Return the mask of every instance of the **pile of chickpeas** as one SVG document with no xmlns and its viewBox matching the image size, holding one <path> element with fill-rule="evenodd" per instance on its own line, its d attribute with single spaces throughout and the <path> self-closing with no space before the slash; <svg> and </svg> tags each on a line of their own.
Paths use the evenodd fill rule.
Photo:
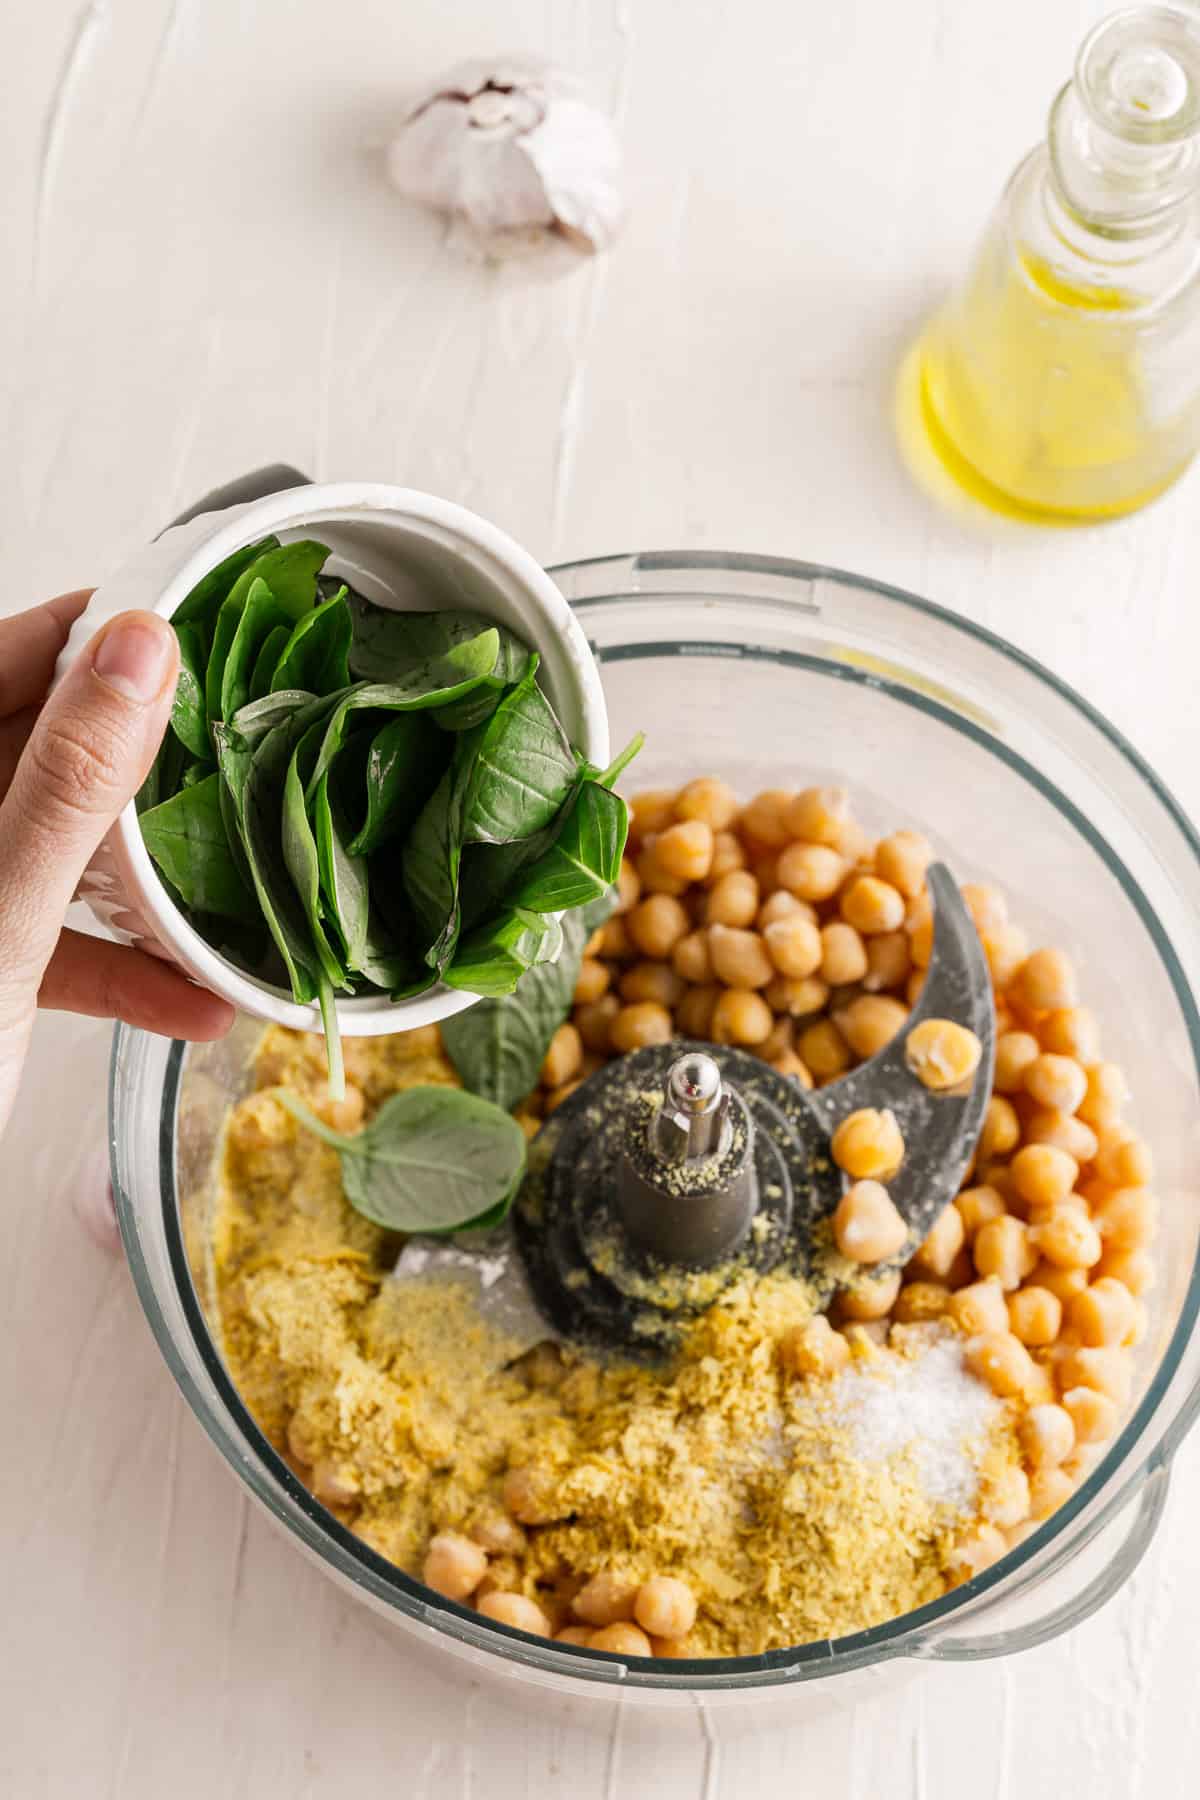
<svg viewBox="0 0 1200 1800">
<path fill-rule="evenodd" d="M 781 1366 L 798 1376 L 829 1375 L 845 1364 L 854 1332 L 883 1336 L 891 1325 L 946 1319 L 965 1334 L 967 1366 L 1016 1409 L 1024 1461 L 959 1554 L 958 1577 L 976 1572 L 1062 1503 L 1117 1425 L 1132 1384 L 1131 1350 L 1144 1333 L 1156 1216 L 1150 1148 L 1123 1119 L 1129 1091 L 1121 1067 L 1102 1058 L 1098 1021 L 1079 1001 L 1075 970 L 1061 950 L 1032 946 L 995 889 L 969 884 L 962 889 L 991 971 L 998 1019 L 993 1092 L 965 1185 L 903 1270 L 864 1281 L 841 1296 L 832 1319 L 818 1318 L 780 1342 Z M 807 1088 L 835 1080 L 904 1031 L 932 953 L 933 911 L 924 880 L 932 849 L 921 834 L 902 830 L 874 842 L 854 818 L 843 789 L 767 790 L 742 805 L 726 782 L 708 777 L 634 797 L 616 912 L 587 945 L 571 1019 L 557 1031 L 542 1068 L 541 1086 L 520 1112 L 529 1131 L 610 1056 L 683 1036 L 746 1047 Z M 833 1221 L 839 1249 L 865 1267 L 894 1258 L 904 1245 L 904 1224 L 885 1191 L 905 1149 L 891 1114 L 862 1112 L 841 1123 L 833 1154 L 854 1180 Z M 929 1020 L 905 1040 L 909 1067 L 932 1088 L 951 1088 L 970 1078 L 980 1058 L 978 1040 L 947 1020 Z"/>
</svg>

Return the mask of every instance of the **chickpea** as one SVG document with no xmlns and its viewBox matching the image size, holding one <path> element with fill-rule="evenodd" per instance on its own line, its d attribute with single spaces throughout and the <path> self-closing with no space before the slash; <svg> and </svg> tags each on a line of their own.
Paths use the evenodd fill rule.
<svg viewBox="0 0 1200 1800">
<path fill-rule="evenodd" d="M 1046 1519 L 1069 1498 L 1073 1490 L 1073 1482 L 1060 1467 L 1036 1468 L 1030 1479 L 1030 1494 L 1031 1516 L 1038 1521 Z"/>
<path fill-rule="evenodd" d="M 866 943 L 868 970 L 862 983 L 869 993 L 903 988 L 911 971 L 908 938 L 903 930 L 870 936 Z"/>
<path fill-rule="evenodd" d="M 749 867 L 759 885 L 760 892 L 769 893 L 778 889 L 780 885 L 778 870 L 779 852 L 761 852 L 751 858 Z"/>
<path fill-rule="evenodd" d="M 899 1270 L 889 1274 L 864 1276 L 840 1295 L 838 1303 L 841 1316 L 846 1320 L 863 1322 L 881 1319 L 889 1313 L 900 1292 L 901 1278 Z"/>
<path fill-rule="evenodd" d="M 665 1639 L 651 1638 L 652 1653 L 656 1659 L 688 1659 L 696 1657 L 697 1652 L 690 1639 Z"/>
<path fill-rule="evenodd" d="M 834 1329 L 825 1314 L 818 1314 L 805 1324 L 793 1327 L 784 1334 L 779 1343 L 780 1364 L 788 1375 L 802 1377 L 810 1376 L 831 1377 L 845 1367 L 850 1358 L 850 1349 L 845 1337 Z"/>
<path fill-rule="evenodd" d="M 643 895 L 662 895 L 679 898 L 686 892 L 688 883 L 684 880 L 671 874 L 659 863 L 656 847 L 658 838 L 650 838 L 638 854 L 636 862 L 636 871 Z"/>
<path fill-rule="evenodd" d="M 1144 1188 L 1153 1177 L 1154 1168 L 1152 1155 L 1147 1144 L 1133 1133 L 1124 1133 L 1122 1128 L 1110 1128 L 1103 1135 L 1097 1149 L 1095 1173 L 1100 1180 L 1115 1188 Z"/>
<path fill-rule="evenodd" d="M 1027 1145 L 1018 1151 L 1011 1164 L 1013 1179 L 1017 1193 L 1030 1204 L 1054 1205 L 1063 1200 L 1072 1190 L 1078 1175 L 1078 1166 L 1071 1156 L 1048 1145 Z"/>
<path fill-rule="evenodd" d="M 1027 1285 L 1032 1288 L 1045 1289 L 1054 1295 L 1064 1307 L 1078 1293 L 1082 1292 L 1088 1285 L 1088 1270 L 1082 1267 L 1064 1267 L 1042 1258 L 1032 1272 Z"/>
<path fill-rule="evenodd" d="M 1069 1390 L 1062 1395 L 1062 1408 L 1072 1420 L 1076 1444 L 1085 1445 L 1105 1442 L 1114 1435 L 1118 1425 L 1119 1411 L 1115 1401 L 1107 1395 L 1085 1386 Z"/>
<path fill-rule="evenodd" d="M 932 904 L 928 894 L 923 891 L 911 902 L 906 917 L 905 926 L 908 936 L 911 962 L 922 970 L 928 967 L 932 955 L 934 920 Z"/>
<path fill-rule="evenodd" d="M 991 1481 L 984 1509 L 987 1517 L 993 1524 L 1006 1529 L 1019 1525 L 1028 1518 L 1031 1503 L 1028 1477 L 1022 1468 L 1011 1466 L 1000 1471 Z"/>
<path fill-rule="evenodd" d="M 875 1180 L 862 1180 L 854 1183 L 842 1196 L 833 1216 L 833 1229 L 836 1244 L 842 1255 L 855 1262 L 874 1264 L 892 1257 L 900 1251 L 908 1237 L 907 1226 L 884 1187 Z"/>
<path fill-rule="evenodd" d="M 1051 1108 L 1039 1107 L 1026 1117 L 1023 1135 L 1027 1143 L 1048 1145 L 1064 1151 L 1080 1165 L 1091 1161 L 1098 1147 L 1095 1132 L 1081 1120 L 1071 1114 Z"/>
<path fill-rule="evenodd" d="M 1014 1031 L 1000 1034 L 997 1039 L 995 1060 L 994 1087 L 998 1093 L 1011 1095 L 1023 1091 L 1025 1075 L 1040 1055 L 1038 1040 L 1030 1032 Z"/>
<path fill-rule="evenodd" d="M 769 1059 L 777 1072 L 785 1077 L 793 1079 L 805 1090 L 811 1090 L 814 1084 L 812 1075 L 800 1057 L 792 1050 L 785 1050 L 781 1056 Z"/>
<path fill-rule="evenodd" d="M 798 1053 L 816 1080 L 820 1082 L 832 1079 L 846 1071 L 851 1064 L 851 1054 L 839 1030 L 832 1020 L 824 1019 L 807 1026 L 801 1034 L 797 1044 Z"/>
<path fill-rule="evenodd" d="M 707 934 L 705 930 L 695 930 L 678 941 L 671 954 L 671 965 L 675 973 L 682 981 L 696 985 L 703 985 L 712 981 L 713 973 Z"/>
<path fill-rule="evenodd" d="M 422 1578 L 428 1587 L 450 1599 L 461 1602 L 475 1592 L 487 1571 L 488 1559 L 484 1549 L 469 1538 L 453 1532 L 442 1532 L 430 1541 L 423 1565 Z"/>
<path fill-rule="evenodd" d="M 817 925 L 800 913 L 793 913 L 769 922 L 762 931 L 762 940 L 774 970 L 785 976 L 800 979 L 814 975 L 821 968 L 824 952 L 823 937 Z"/>
<path fill-rule="evenodd" d="M 572 1600 L 572 1610 L 579 1619 L 592 1627 L 602 1627 L 619 1622 L 630 1621 L 634 1616 L 634 1601 L 639 1588 L 636 1581 L 607 1570 L 602 1570 L 590 1578 Z"/>
<path fill-rule="evenodd" d="M 555 1633 L 554 1639 L 555 1643 L 564 1643 L 578 1647 L 585 1648 L 591 1645 L 594 1634 L 592 1628 L 572 1624 Z"/>
<path fill-rule="evenodd" d="M 826 846 L 803 843 L 791 843 L 779 856 L 777 872 L 778 884 L 805 901 L 817 902 L 829 899 L 838 889 L 846 873 L 846 861 L 834 850 Z"/>
<path fill-rule="evenodd" d="M 1044 1258 L 1061 1266 L 1088 1268 L 1097 1263 L 1103 1250 L 1100 1235 L 1092 1221 L 1071 1207 L 1060 1205 L 1053 1208 L 1045 1220 L 1032 1226 L 1030 1233 L 1031 1240 Z"/>
<path fill-rule="evenodd" d="M 906 1061 L 909 1068 L 926 1087 L 934 1091 L 944 1091 L 959 1087 L 973 1077 L 982 1056 L 982 1045 L 974 1032 L 949 1020 L 935 1018 L 921 1021 L 908 1034 L 905 1044 Z"/>
<path fill-rule="evenodd" d="M 960 1288 L 951 1294 L 945 1312 L 963 1332 L 973 1336 L 1008 1333 L 1008 1316 L 1004 1291 L 994 1279 L 984 1279 Z"/>
<path fill-rule="evenodd" d="M 1006 924 L 981 932 L 980 939 L 995 988 L 999 991 L 1009 988 L 1026 960 L 1028 953 L 1028 938 L 1022 929 L 1012 924 Z"/>
<path fill-rule="evenodd" d="M 613 1021 L 610 1032 L 610 1040 L 614 1050 L 625 1053 L 651 1045 L 668 1043 L 674 1033 L 671 1015 L 663 1005 L 655 1002 L 640 1002 L 622 1006 Z"/>
<path fill-rule="evenodd" d="M 547 1088 L 558 1088 L 578 1075 L 582 1064 L 583 1046 L 579 1030 L 573 1023 L 568 1022 L 558 1027 L 552 1038 L 541 1067 L 540 1078 L 541 1084 Z"/>
<path fill-rule="evenodd" d="M 1068 1325 L 1081 1343 L 1092 1347 L 1122 1344 L 1132 1329 L 1136 1318 L 1134 1298 L 1123 1284 L 1112 1277 L 1100 1277 L 1082 1292 L 1071 1299 L 1066 1310 Z"/>
<path fill-rule="evenodd" d="M 898 1001 L 882 995 L 862 994 L 838 1015 L 839 1028 L 855 1054 L 863 1059 L 872 1057 L 885 1047 L 903 1027 L 908 1017 L 908 1009 Z"/>
<path fill-rule="evenodd" d="M 649 1639 L 636 1624 L 624 1622 L 617 1622 L 593 1633 L 590 1645 L 591 1649 L 621 1656 L 650 1657 L 653 1653 Z"/>
<path fill-rule="evenodd" d="M 759 907 L 759 885 L 754 875 L 747 870 L 736 870 L 722 877 L 709 891 L 706 916 L 709 924 L 740 928 L 747 927 L 754 922 Z"/>
<path fill-rule="evenodd" d="M 527 1539 L 522 1527 L 497 1506 L 486 1506 L 474 1516 L 468 1528 L 471 1539 L 488 1553 L 514 1557 L 526 1547 Z"/>
<path fill-rule="evenodd" d="M 1016 1111 L 1010 1102 L 1001 1095 L 993 1095 L 988 1104 L 978 1143 L 978 1155 L 985 1160 L 1008 1155 L 1019 1143 L 1021 1132 L 1020 1123 Z"/>
<path fill-rule="evenodd" d="M 1006 1214 L 982 1225 L 975 1237 L 972 1254 L 976 1269 L 981 1277 L 993 1276 L 1005 1290 L 1015 1290 L 1037 1263 L 1038 1257 L 1031 1244 L 1027 1227 L 1018 1219 Z"/>
<path fill-rule="evenodd" d="M 604 963 L 592 958 L 585 958 L 581 964 L 574 993 L 574 1000 L 576 1005 L 588 1005 L 600 999 L 607 992 L 611 982 L 611 972 Z"/>
<path fill-rule="evenodd" d="M 907 1003 L 910 1008 L 915 1007 L 920 998 L 923 989 L 925 978 L 925 970 L 921 968 L 913 968 L 905 985 L 905 995 Z"/>
<path fill-rule="evenodd" d="M 746 867 L 747 857 L 740 840 L 733 831 L 719 830 L 714 832 L 713 857 L 706 885 L 710 888 L 726 875 Z"/>
<path fill-rule="evenodd" d="M 702 882 L 710 872 L 714 853 L 713 830 L 701 819 L 689 819 L 669 826 L 654 839 L 654 854 L 659 866 L 671 877 L 688 882 Z"/>
<path fill-rule="evenodd" d="M 638 1590 L 634 1605 L 634 1617 L 638 1625 L 651 1636 L 668 1640 L 676 1640 L 686 1637 L 696 1623 L 697 1605 L 691 1587 L 677 1578 L 665 1575 L 655 1575 L 647 1579 Z"/>
<path fill-rule="evenodd" d="M 573 1093 L 582 1085 L 582 1076 L 564 1083 L 552 1089 L 548 1090 L 545 1096 L 545 1112 L 547 1116 L 554 1111 Z"/>
<path fill-rule="evenodd" d="M 789 838 L 836 847 L 843 828 L 849 817 L 849 796 L 843 787 L 810 787 L 792 797 L 783 811 L 783 819 Z"/>
<path fill-rule="evenodd" d="M 1064 1394 L 1077 1387 L 1087 1387 L 1106 1395 L 1120 1407 L 1128 1401 L 1132 1378 L 1132 1368 L 1127 1350 L 1120 1347 L 1067 1346 L 1061 1352 L 1055 1371 L 1060 1390 Z"/>
<path fill-rule="evenodd" d="M 673 820 L 679 796 L 674 789 L 654 789 L 640 791 L 628 801 L 631 835 L 643 842 L 649 837 L 665 830 Z"/>
<path fill-rule="evenodd" d="M 801 1017 L 822 1011 L 829 999 L 829 985 L 817 977 L 796 978 L 780 976 L 773 980 L 766 990 L 766 998 L 775 1011 L 795 1017 Z"/>
<path fill-rule="evenodd" d="M 1098 1024 L 1093 1014 L 1086 1008 L 1074 1006 L 1051 1010 L 1038 1023 L 1038 1035 L 1044 1051 L 1069 1057 L 1079 1063 L 1087 1065 L 1098 1061 L 1100 1049 L 1100 1036 Z"/>
<path fill-rule="evenodd" d="M 761 904 L 756 921 L 758 930 L 765 932 L 767 926 L 787 917 L 798 916 L 817 924 L 817 910 L 809 903 L 800 899 L 785 888 L 776 888 Z"/>
<path fill-rule="evenodd" d="M 316 1103 L 314 1110 L 332 1128 L 343 1133 L 355 1132 L 362 1124 L 365 1104 L 363 1092 L 358 1086 L 348 1082 L 342 1100 L 333 1100 L 326 1097 Z"/>
<path fill-rule="evenodd" d="M 679 1002 L 685 990 L 685 982 L 670 964 L 653 961 L 644 961 L 635 964 L 622 975 L 618 984 L 618 989 L 621 999 L 628 1003 L 652 1001 L 670 1010 Z"/>
<path fill-rule="evenodd" d="M 1040 1012 L 1076 1007 L 1077 1003 L 1076 978 L 1074 967 L 1063 953 L 1055 949 L 1038 949 L 1023 962 L 1014 980 L 1018 999 L 1033 1011 Z"/>
<path fill-rule="evenodd" d="M 1111 1277 L 1121 1282 L 1136 1298 L 1153 1288 L 1155 1277 L 1153 1261 L 1147 1251 L 1139 1248 L 1127 1249 L 1106 1247 L 1096 1268 L 1096 1274 L 1101 1277 Z"/>
<path fill-rule="evenodd" d="M 605 960 L 619 962 L 632 959 L 636 955 L 636 951 L 629 937 L 624 918 L 615 915 L 609 918 L 601 929 L 602 942 L 601 953 Z"/>
<path fill-rule="evenodd" d="M 905 1281 L 895 1303 L 893 1317 L 897 1323 L 916 1323 L 925 1322 L 941 1317 L 945 1310 L 950 1290 L 943 1281 Z"/>
<path fill-rule="evenodd" d="M 1026 1458 L 1034 1470 L 1055 1467 L 1060 1464 L 1070 1455 L 1075 1445 L 1075 1430 L 1070 1414 L 1061 1406 L 1051 1403 L 1044 1403 L 1029 1408 L 1022 1418 L 1018 1427 L 1018 1434 Z"/>
<path fill-rule="evenodd" d="M 714 1012 L 721 990 L 715 985 L 704 984 L 690 989 L 681 998 L 676 1013 L 677 1022 L 681 1033 L 690 1038 L 711 1039 Z"/>
<path fill-rule="evenodd" d="M 754 1047 L 763 1044 L 770 1034 L 773 1022 L 771 1011 L 760 994 L 742 989 L 722 989 L 718 993 L 711 1017 L 710 1031 L 713 1042 Z"/>
<path fill-rule="evenodd" d="M 911 831 L 901 830 L 881 840 L 876 848 L 875 864 L 878 875 L 908 899 L 916 898 L 925 885 L 926 872 L 933 855 L 932 846 L 921 834 Z"/>
<path fill-rule="evenodd" d="M 1005 1213 L 1004 1197 L 991 1185 L 982 1185 L 962 1190 L 955 1200 L 955 1207 L 962 1219 L 966 1241 L 971 1244 L 982 1226 L 989 1220 L 998 1218 Z"/>
<path fill-rule="evenodd" d="M 640 898 L 641 883 L 634 866 L 628 857 L 623 857 L 618 877 L 615 913 L 619 916 L 628 913 Z"/>
<path fill-rule="evenodd" d="M 1056 1294 L 1044 1287 L 1028 1285 L 1008 1295 L 1009 1328 L 1018 1339 L 1028 1347 L 1044 1347 L 1053 1343 L 1058 1337 L 1062 1322 L 1063 1310 L 1062 1302 Z"/>
<path fill-rule="evenodd" d="M 821 930 L 822 951 L 821 978 L 833 987 L 857 982 L 867 973 L 868 965 L 864 942 L 855 928 L 844 922 L 832 922 Z"/>
<path fill-rule="evenodd" d="M 680 792 L 675 803 L 675 817 L 681 820 L 701 820 L 715 833 L 727 831 L 737 817 L 738 803 L 734 790 L 723 780 L 711 777 L 702 777 L 689 782 Z"/>
<path fill-rule="evenodd" d="M 948 1561 L 948 1575 L 956 1582 L 967 1581 L 997 1562 L 1007 1551 L 1007 1542 L 1002 1532 L 993 1524 L 980 1524 L 956 1544 Z"/>
<path fill-rule="evenodd" d="M 709 929 L 708 946 L 711 963 L 716 978 L 728 987 L 753 990 L 765 987 L 773 978 L 775 971 L 763 940 L 757 933 L 714 923 Z"/>
<path fill-rule="evenodd" d="M 313 1492 L 322 1503 L 334 1509 L 352 1506 L 361 1498 L 361 1478 L 352 1464 L 322 1457 L 313 1466 L 309 1480 Z"/>
<path fill-rule="evenodd" d="M 998 890 L 984 884 L 966 883 L 959 890 L 978 932 L 983 933 L 1003 928 L 1009 922 L 1007 902 Z"/>
<path fill-rule="evenodd" d="M 898 1124 L 891 1110 L 858 1109 L 842 1120 L 832 1133 L 831 1148 L 834 1162 L 854 1179 L 885 1180 L 898 1171 L 904 1156 L 904 1141 Z"/>
<path fill-rule="evenodd" d="M 981 1334 L 968 1340 L 964 1355 L 967 1368 L 989 1386 L 1000 1398 L 1015 1398 L 1025 1393 L 1035 1381 L 1036 1367 L 1028 1349 L 1006 1328 L 998 1331 Z"/>
<path fill-rule="evenodd" d="M 790 840 L 785 818 L 792 796 L 783 790 L 766 790 L 755 796 L 742 811 L 739 822 L 742 837 L 759 850 L 780 850 Z"/>
<path fill-rule="evenodd" d="M 910 1261 L 909 1266 L 941 1280 L 946 1278 L 965 1240 L 965 1229 L 962 1213 L 955 1205 L 944 1208 Z"/>
<path fill-rule="evenodd" d="M 905 899 L 898 889 L 875 876 L 863 874 L 854 879 L 842 890 L 839 906 L 842 918 L 865 936 L 895 932 L 903 926 L 906 912 Z"/>
<path fill-rule="evenodd" d="M 535 1602 L 520 1594 L 504 1591 L 487 1593 L 478 1603 L 477 1610 L 479 1614 L 494 1621 L 533 1635 L 548 1637 L 552 1635 L 551 1621 L 545 1611 Z"/>
<path fill-rule="evenodd" d="M 1082 1067 L 1071 1058 L 1050 1053 L 1041 1053 L 1025 1072 L 1024 1091 L 1040 1106 L 1073 1115 L 1087 1091 L 1087 1078 Z"/>
<path fill-rule="evenodd" d="M 1131 1250 L 1144 1248 L 1153 1238 L 1157 1220 L 1157 1202 L 1153 1194 L 1146 1188 L 1120 1188 L 1111 1190 L 1094 1204 L 1093 1217 L 1106 1249 Z"/>
<path fill-rule="evenodd" d="M 792 1052 L 794 1033 L 794 1025 L 790 1017 L 785 1015 L 776 1019 L 767 1038 L 757 1047 L 759 1055 L 766 1061 L 773 1062 Z"/>
<path fill-rule="evenodd" d="M 620 1009 L 619 1001 L 613 994 L 605 994 L 599 1000 L 577 1007 L 574 1014 L 574 1021 L 582 1042 L 588 1051 L 599 1054 L 606 1054 L 611 1049 L 611 1027 Z"/>
<path fill-rule="evenodd" d="M 628 916 L 627 928 L 631 941 L 643 956 L 658 960 L 667 958 L 675 946 L 690 930 L 691 922 L 685 909 L 676 897 L 656 893 L 639 902 Z"/>
</svg>

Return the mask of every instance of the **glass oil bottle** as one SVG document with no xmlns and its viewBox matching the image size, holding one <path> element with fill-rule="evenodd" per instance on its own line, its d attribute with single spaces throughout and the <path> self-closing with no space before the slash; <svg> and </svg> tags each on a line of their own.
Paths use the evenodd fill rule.
<svg viewBox="0 0 1200 1800">
<path fill-rule="evenodd" d="M 967 491 L 999 510 L 1066 522 L 1117 516 L 1141 506 L 1175 481 L 1200 445 L 1200 15 L 1169 6 L 1134 6 L 1099 24 L 1081 48 L 1073 79 L 1052 103 L 1047 140 L 1017 168 L 963 282 L 927 330 L 919 351 L 922 420 L 938 456 Z"/>
</svg>

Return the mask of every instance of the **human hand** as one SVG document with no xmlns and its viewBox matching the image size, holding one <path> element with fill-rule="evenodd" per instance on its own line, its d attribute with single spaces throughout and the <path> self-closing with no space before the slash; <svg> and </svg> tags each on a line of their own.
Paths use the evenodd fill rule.
<svg viewBox="0 0 1200 1800">
<path fill-rule="evenodd" d="M 0 622 L 0 1130 L 11 1112 L 37 1006 L 120 1020 L 160 1034 L 202 1040 L 220 1038 L 232 1025 L 234 1009 L 152 954 L 63 928 L 64 915 L 92 853 L 146 776 L 168 724 L 178 668 L 177 640 L 167 622 L 150 613 L 130 612 L 115 618 L 89 643 L 51 696 L 46 698 L 59 653 L 91 593 L 79 590 Z"/>
</svg>

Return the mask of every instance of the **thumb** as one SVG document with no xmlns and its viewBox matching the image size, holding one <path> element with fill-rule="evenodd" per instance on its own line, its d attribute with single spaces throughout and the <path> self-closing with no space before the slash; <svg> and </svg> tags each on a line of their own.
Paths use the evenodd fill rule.
<svg viewBox="0 0 1200 1800">
<path fill-rule="evenodd" d="M 86 865 L 113 821 L 139 788 L 153 760 L 167 724 L 179 662 L 176 636 L 169 623 L 149 612 L 131 612 L 116 617 L 92 639 L 43 706 L 27 742 L 0 811 L 0 1031 L 32 1016 L 40 980 L 60 934 L 64 915 Z"/>
</svg>

